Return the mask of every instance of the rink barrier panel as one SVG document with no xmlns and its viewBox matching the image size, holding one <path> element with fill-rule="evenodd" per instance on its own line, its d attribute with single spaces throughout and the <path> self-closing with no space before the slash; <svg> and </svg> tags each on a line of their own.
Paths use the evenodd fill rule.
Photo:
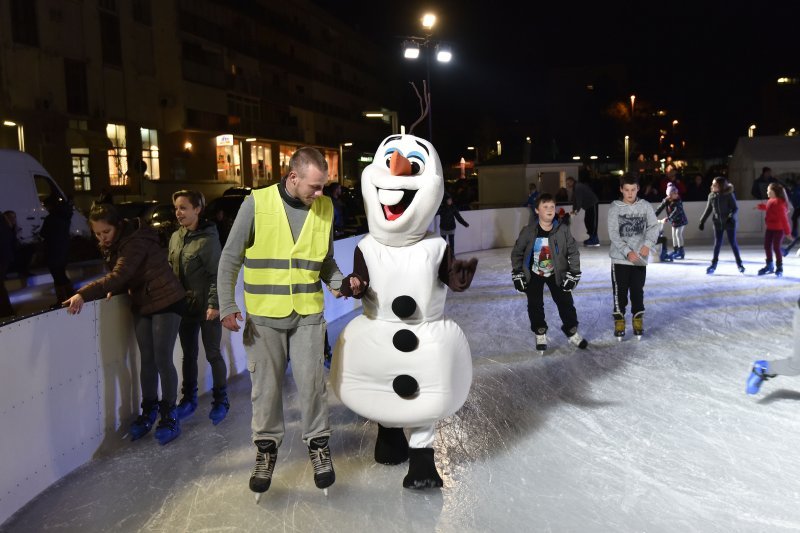
<svg viewBox="0 0 800 533">
<path fill-rule="evenodd" d="M 42 491 L 94 457 L 112 453 L 121 446 L 131 445 L 126 437 L 128 424 L 139 409 L 140 399 L 138 353 L 127 296 L 117 296 L 111 299 L 86 303 L 80 315 L 69 316 L 63 308 L 0 326 L 0 423 L 4 429 L 0 449 L 0 524 Z M 528 208 L 516 208 L 463 211 L 462 216 L 470 224 L 469 229 L 457 224 L 455 241 L 457 254 L 513 246 L 521 228 L 529 222 Z M 763 213 L 755 209 L 756 201 L 739 201 L 739 236 L 742 241 L 762 240 L 764 231 Z M 231 377 L 247 369 L 241 334 L 223 329 L 222 352 Z M 685 235 L 687 242 L 702 242 L 710 251 L 713 241 L 710 219 L 703 234 L 696 228 L 706 202 L 684 203 L 689 220 Z M 330 322 L 359 308 L 361 301 L 354 299 L 336 299 L 325 290 L 325 319 Z M 344 275 L 352 272 L 354 250 L 362 236 L 335 241 L 335 258 Z M 208 392 L 212 385 L 211 372 L 201 342 L 198 360 L 200 393 Z M 599 215 L 599 235 L 603 247 L 608 245 L 606 222 L 608 204 L 601 204 Z M 582 212 L 572 219 L 571 230 L 578 242 L 586 239 Z M 174 357 L 180 379 L 182 351 L 177 340 Z M 236 303 L 244 309 L 241 273 L 236 292 Z M 430 228 L 438 233 L 438 218 Z"/>
</svg>

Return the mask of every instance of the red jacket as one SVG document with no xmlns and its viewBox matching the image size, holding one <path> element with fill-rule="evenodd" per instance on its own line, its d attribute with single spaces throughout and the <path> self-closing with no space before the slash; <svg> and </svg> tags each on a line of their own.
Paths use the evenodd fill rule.
<svg viewBox="0 0 800 533">
<path fill-rule="evenodd" d="M 767 230 L 781 230 L 787 235 L 791 234 L 791 230 L 788 219 L 788 210 L 787 203 L 778 197 L 769 199 L 766 203 L 757 204 L 757 209 L 766 211 L 765 220 Z"/>
</svg>

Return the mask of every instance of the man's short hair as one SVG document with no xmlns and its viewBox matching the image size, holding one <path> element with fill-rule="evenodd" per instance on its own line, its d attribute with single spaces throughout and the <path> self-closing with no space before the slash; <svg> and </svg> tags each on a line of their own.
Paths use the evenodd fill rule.
<svg viewBox="0 0 800 533">
<path fill-rule="evenodd" d="M 635 174 L 629 173 L 623 175 L 620 179 L 620 189 L 625 185 L 639 185 L 639 177 Z"/>
<path fill-rule="evenodd" d="M 553 195 L 552 195 L 548 193 L 544 193 L 537 197 L 535 207 L 537 208 L 544 202 L 551 202 L 555 203 L 555 199 L 554 199 Z"/>
<path fill-rule="evenodd" d="M 762 174 L 768 172 L 768 171 L 771 172 L 771 168 L 766 166 L 762 168 Z"/>
<path fill-rule="evenodd" d="M 566 181 L 568 181 L 577 182 L 577 181 L 574 177 L 570 176 L 569 175 L 566 179 Z"/>
<path fill-rule="evenodd" d="M 328 164 L 322 153 L 318 149 L 311 147 L 300 147 L 291 157 L 289 163 L 289 170 L 294 171 L 299 175 L 303 169 L 309 165 L 312 165 L 324 172 L 328 172 Z"/>
</svg>

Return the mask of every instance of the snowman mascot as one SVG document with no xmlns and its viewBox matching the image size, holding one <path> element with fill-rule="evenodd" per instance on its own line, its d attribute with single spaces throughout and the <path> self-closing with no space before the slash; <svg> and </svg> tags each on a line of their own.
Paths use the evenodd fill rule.
<svg viewBox="0 0 800 533">
<path fill-rule="evenodd" d="M 427 231 L 435 217 L 444 195 L 443 171 L 437 152 L 429 142 L 412 135 L 391 135 L 380 144 L 373 161 L 362 173 L 362 194 L 370 232 L 359 243 L 355 251 L 353 272 L 342 283 L 342 294 L 362 299 L 363 314 L 351 321 L 341 333 L 335 346 L 330 378 L 332 389 L 345 405 L 359 415 L 379 423 L 374 459 L 380 464 L 399 464 L 409 459 L 409 469 L 402 486 L 414 489 L 441 487 L 443 482 L 435 466 L 433 445 L 436 421 L 455 413 L 463 404 L 471 386 L 472 368 L 470 349 L 464 334 L 457 324 L 443 315 L 447 287 L 461 292 L 470 286 L 478 260 L 453 260 L 445 240 Z M 351 277 L 356 277 L 364 289 L 355 296 L 351 289 Z"/>
</svg>

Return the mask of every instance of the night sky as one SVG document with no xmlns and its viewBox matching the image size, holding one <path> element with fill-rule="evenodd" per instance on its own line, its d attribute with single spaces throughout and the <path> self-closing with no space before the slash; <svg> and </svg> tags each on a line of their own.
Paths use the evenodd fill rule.
<svg viewBox="0 0 800 533">
<path fill-rule="evenodd" d="M 745 134 L 749 124 L 758 121 L 762 108 L 760 93 L 764 84 L 782 75 L 800 76 L 800 27 L 794 2 L 719 1 L 675 2 L 579 2 L 477 2 L 441 1 L 371 2 L 364 0 L 315 0 L 319 4 L 376 41 L 385 51 L 400 85 L 425 78 L 424 63 L 414 66 L 402 58 L 400 50 L 403 36 L 423 34 L 418 20 L 427 9 L 439 15 L 434 38 L 452 45 L 455 59 L 448 65 L 431 64 L 434 143 L 445 161 L 467 155 L 466 145 L 490 145 L 496 137 L 511 145 L 532 134 L 537 160 L 549 158 L 568 160 L 570 154 L 591 149 L 613 153 L 620 143 L 611 138 L 633 129 L 644 151 L 657 143 L 657 124 L 644 116 L 650 111 L 666 109 L 670 119 L 679 119 L 681 131 L 675 134 L 708 157 L 731 153 L 738 137 Z M 637 94 L 636 106 L 642 116 L 630 127 L 608 116 L 614 101 L 629 103 L 629 94 Z M 416 99 L 410 86 L 397 103 L 401 123 L 408 125 L 416 119 Z M 588 75 L 601 65 L 607 77 Z M 595 84 L 593 93 L 587 97 L 586 79 Z M 427 130 L 420 125 L 415 132 L 427 137 Z"/>
</svg>

